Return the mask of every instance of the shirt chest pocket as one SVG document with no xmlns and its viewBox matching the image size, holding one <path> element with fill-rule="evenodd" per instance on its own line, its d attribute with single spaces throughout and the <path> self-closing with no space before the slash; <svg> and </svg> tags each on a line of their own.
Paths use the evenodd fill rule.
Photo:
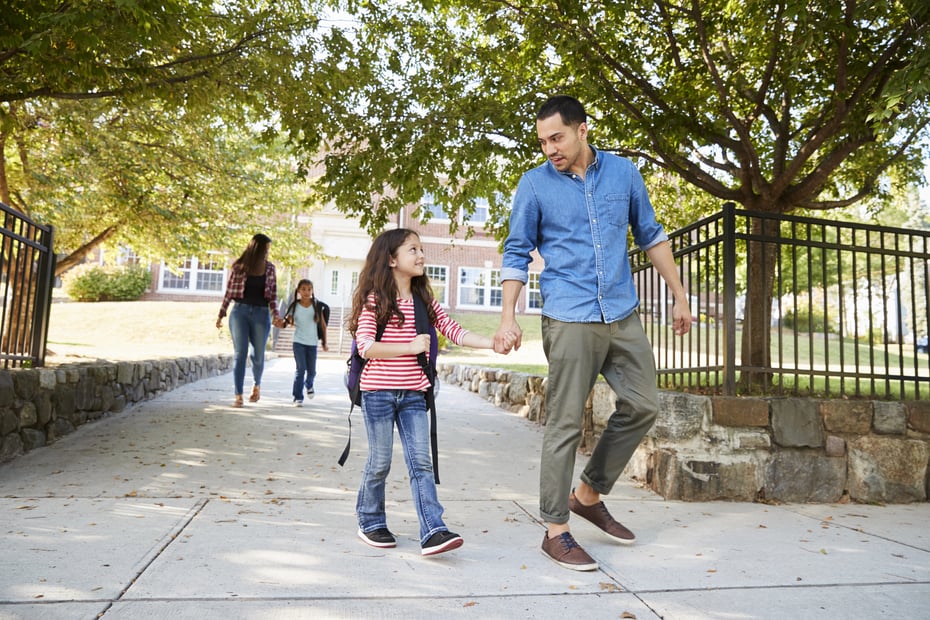
<svg viewBox="0 0 930 620">
<path fill-rule="evenodd" d="M 629 206 L 630 196 L 628 192 L 626 193 L 609 193 L 605 194 L 599 206 L 601 207 L 599 216 L 606 225 L 612 229 L 622 229 L 624 236 L 629 223 Z"/>
</svg>

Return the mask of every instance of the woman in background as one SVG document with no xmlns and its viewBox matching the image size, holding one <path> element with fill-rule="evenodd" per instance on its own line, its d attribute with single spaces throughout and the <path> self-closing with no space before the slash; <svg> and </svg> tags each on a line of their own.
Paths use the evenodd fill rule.
<svg viewBox="0 0 930 620">
<path fill-rule="evenodd" d="M 271 239 L 260 233 L 253 236 L 243 254 L 233 263 L 226 286 L 226 290 L 216 323 L 217 329 L 221 328 L 223 318 L 231 301 L 236 301 L 229 315 L 229 328 L 233 343 L 235 355 L 233 373 L 235 394 L 234 407 L 242 407 L 246 361 L 251 347 L 252 351 L 251 361 L 253 384 L 249 401 L 255 402 L 259 401 L 261 380 L 263 372 L 265 351 L 272 323 L 278 326 L 284 325 L 277 313 L 277 293 L 276 272 L 274 264 L 267 260 Z"/>
</svg>

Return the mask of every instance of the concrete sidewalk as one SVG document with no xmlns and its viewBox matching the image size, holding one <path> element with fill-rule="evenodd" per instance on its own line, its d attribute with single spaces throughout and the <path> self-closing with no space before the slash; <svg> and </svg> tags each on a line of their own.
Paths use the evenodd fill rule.
<svg viewBox="0 0 930 620">
<path fill-rule="evenodd" d="M 346 439 L 347 398 L 342 383 L 342 360 L 321 359 L 316 398 L 301 408 L 291 406 L 292 359 L 269 360 L 260 403 L 231 409 L 231 375 L 204 380 L 82 428 L 56 443 L 0 466 L 0 513 L 3 519 L 0 567 L 0 619 L 157 619 L 448 618 L 825 618 L 930 618 L 930 503 L 898 506 L 834 505 L 781 505 L 671 502 L 623 481 L 606 500 L 614 515 L 639 535 L 634 547 L 612 544 L 588 523 L 573 518 L 575 538 L 600 562 L 600 570 L 582 574 L 558 567 L 539 552 L 544 529 L 537 519 L 537 473 L 541 428 L 457 388 L 445 385 L 439 397 L 441 498 L 449 526 L 466 539 L 463 548 L 432 558 L 420 557 L 416 520 L 398 441 L 388 493 L 388 524 L 398 537 L 397 549 L 377 550 L 357 540 L 353 505 L 367 446 L 360 414 L 353 414 L 353 451 L 344 469 L 336 464 Z"/>
</svg>

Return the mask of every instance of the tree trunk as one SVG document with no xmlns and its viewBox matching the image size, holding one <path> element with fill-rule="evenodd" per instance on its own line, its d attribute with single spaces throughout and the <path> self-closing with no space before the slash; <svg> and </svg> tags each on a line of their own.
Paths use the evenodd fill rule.
<svg viewBox="0 0 930 620">
<path fill-rule="evenodd" d="M 76 250 L 56 263 L 55 272 L 55 276 L 59 276 L 69 269 L 81 263 L 86 256 L 94 249 L 113 235 L 117 231 L 117 226 L 110 226 Z"/>
<path fill-rule="evenodd" d="M 745 305 L 741 348 L 740 375 L 738 387 L 741 391 L 750 392 L 768 389 L 772 383 L 773 373 L 771 369 L 771 322 L 773 294 L 778 247 L 774 240 L 778 238 L 778 221 L 754 217 L 752 220 L 751 233 L 754 240 L 748 242 L 747 297 Z M 759 240 L 760 236 L 766 240 Z"/>
</svg>

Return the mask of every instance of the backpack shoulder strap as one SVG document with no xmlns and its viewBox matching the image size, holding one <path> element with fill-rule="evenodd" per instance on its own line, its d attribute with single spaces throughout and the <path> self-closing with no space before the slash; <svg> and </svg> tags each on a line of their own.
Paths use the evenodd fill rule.
<svg viewBox="0 0 930 620">
<path fill-rule="evenodd" d="M 435 354 L 428 360 L 425 352 L 417 355 L 417 361 L 429 381 L 430 386 L 426 393 L 426 402 L 430 412 L 430 437 L 434 478 L 436 484 L 440 484 L 438 466 L 438 447 L 437 416 L 435 402 Z M 434 326 L 430 322 L 426 302 L 415 292 L 413 297 L 416 328 L 418 334 L 431 334 L 431 352 L 437 339 Z"/>
</svg>

